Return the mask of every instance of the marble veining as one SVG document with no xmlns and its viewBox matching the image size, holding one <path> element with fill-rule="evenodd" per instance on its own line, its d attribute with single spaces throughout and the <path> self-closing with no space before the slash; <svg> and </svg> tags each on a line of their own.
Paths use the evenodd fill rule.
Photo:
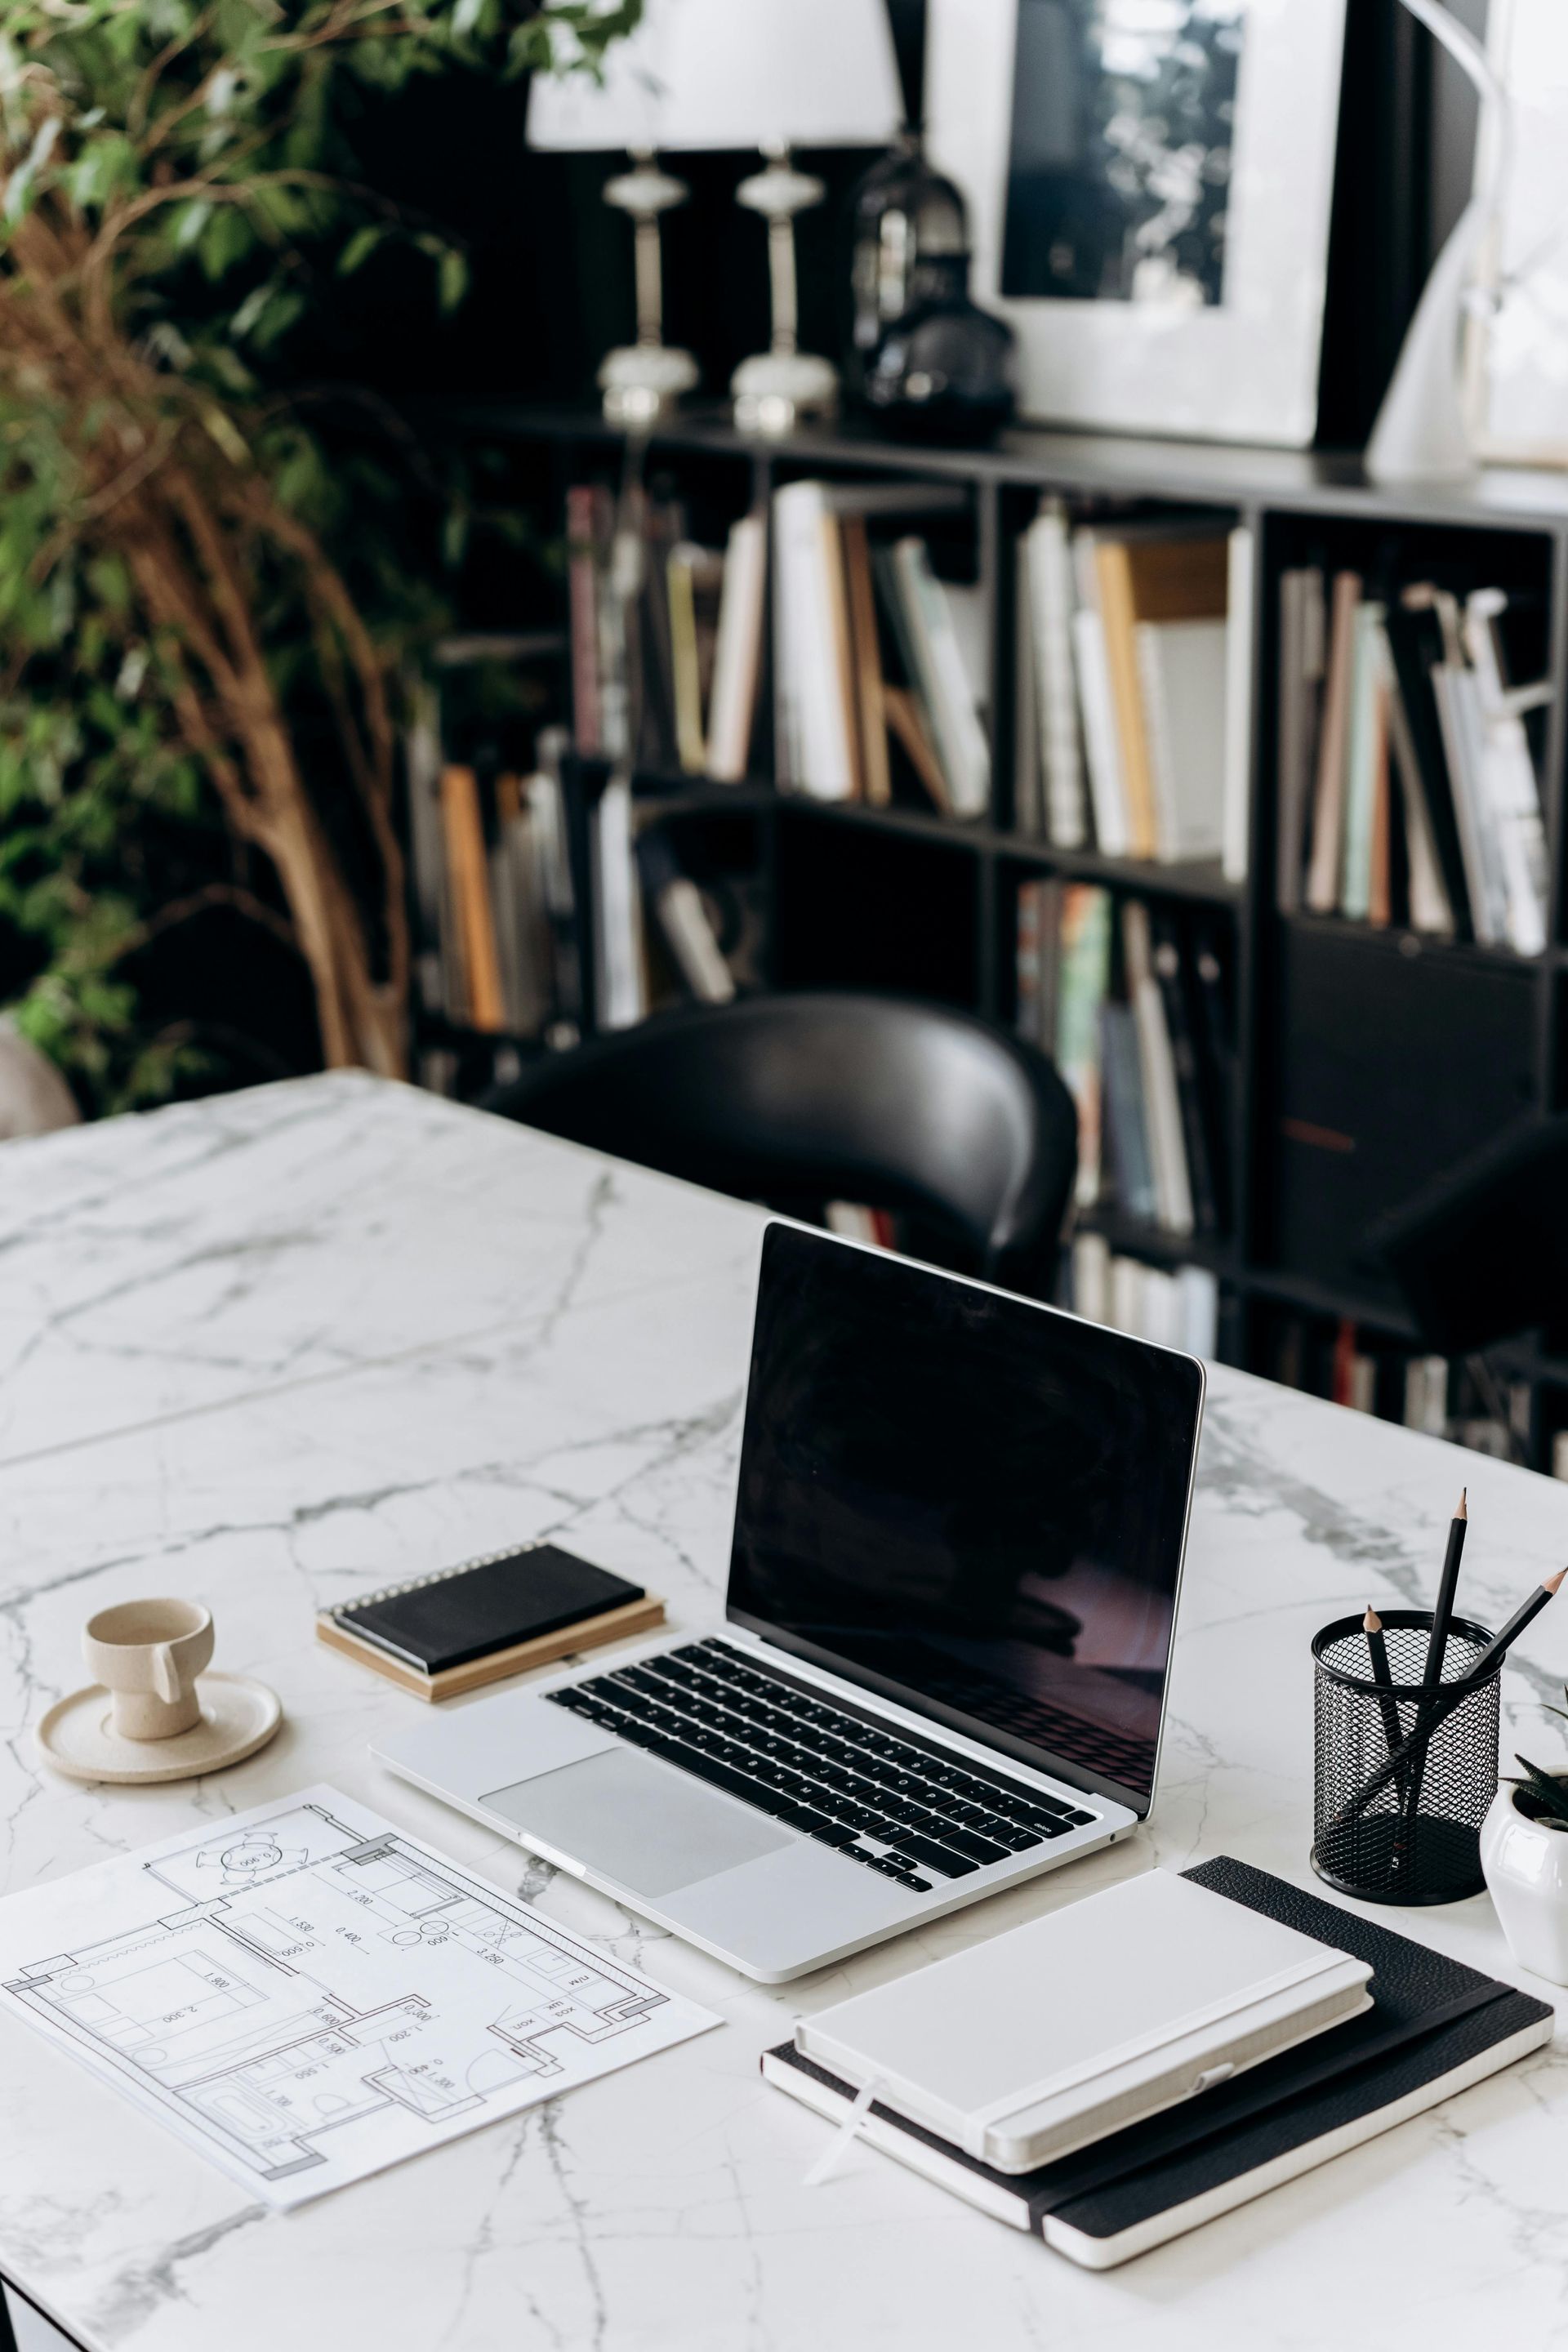
<svg viewBox="0 0 1568 2352">
<path fill-rule="evenodd" d="M 1466 1605 L 1494 1621 L 1568 1549 L 1568 1490 L 1221 1369 L 1213 1371 L 1157 1819 L 1140 1839 L 786 1989 L 761 1990 L 381 1772 L 366 1742 L 417 1704 L 311 1641 L 318 1604 L 500 1542 L 548 1533 L 662 1592 L 679 1626 L 712 1619 L 721 1605 L 760 1213 L 357 1076 L 308 1081 L 7 1149 L 0 1169 L 0 1886 L 16 1888 L 319 1780 L 335 1781 L 607 1948 L 723 2013 L 723 2031 L 293 2215 L 275 2218 L 16 2023 L 0 2020 L 0 2265 L 98 2352 L 837 2352 L 837 2346 L 1270 2352 L 1342 2340 L 1360 2349 L 1568 2344 L 1568 2065 L 1561 2048 L 1124 2271 L 1094 2279 L 867 2153 L 821 2189 L 801 2186 L 822 2127 L 759 2083 L 755 2059 L 793 2017 L 1146 1866 L 1227 1852 L 1309 1883 L 1311 1631 L 1367 1600 L 1426 1598 L 1459 1482 L 1472 1492 Z M 159 1589 L 203 1597 L 217 1615 L 221 1664 L 274 1682 L 290 1718 L 277 1745 L 231 1773 L 184 1789 L 79 1790 L 37 1765 L 28 1727 L 81 1677 L 76 1635 L 92 1607 Z M 1568 1674 L 1568 1617 L 1537 1625 L 1505 1677 L 1505 1749 L 1561 1750 L 1542 1706 Z M 1413 1923 L 1444 1949 L 1520 1981 L 1484 1897 Z"/>
</svg>

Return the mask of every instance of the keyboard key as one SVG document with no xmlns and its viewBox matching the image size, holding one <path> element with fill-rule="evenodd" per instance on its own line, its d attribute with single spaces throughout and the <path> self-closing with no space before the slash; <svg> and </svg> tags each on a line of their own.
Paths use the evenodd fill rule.
<svg viewBox="0 0 1568 2352">
<path fill-rule="evenodd" d="M 1006 1860 L 1007 1850 L 965 1829 L 958 1828 L 944 1832 L 943 1843 L 970 1857 L 978 1864 L 984 1865 Z"/>
<path fill-rule="evenodd" d="M 956 1878 L 973 1874 L 979 1866 L 977 1863 L 947 1847 L 911 1832 L 900 1832 L 895 1843 L 899 1852 L 946 1878 Z"/>
</svg>

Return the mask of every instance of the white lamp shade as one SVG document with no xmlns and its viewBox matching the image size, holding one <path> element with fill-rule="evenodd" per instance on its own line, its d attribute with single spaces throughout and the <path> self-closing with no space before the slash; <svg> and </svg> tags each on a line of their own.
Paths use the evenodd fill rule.
<svg viewBox="0 0 1568 2352">
<path fill-rule="evenodd" d="M 534 76 L 530 99 L 526 138 L 535 149 L 578 151 L 756 149 L 779 142 L 805 146 L 883 145 L 894 136 L 903 112 L 886 0 L 647 0 L 643 24 L 607 55 L 602 87 L 585 73 Z"/>
</svg>

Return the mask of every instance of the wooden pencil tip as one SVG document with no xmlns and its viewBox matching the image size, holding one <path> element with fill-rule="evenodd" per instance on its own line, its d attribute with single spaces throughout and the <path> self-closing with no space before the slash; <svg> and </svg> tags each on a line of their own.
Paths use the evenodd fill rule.
<svg viewBox="0 0 1568 2352">
<path fill-rule="evenodd" d="M 1382 1631 L 1382 1620 L 1373 1608 L 1368 1603 L 1363 1619 L 1363 1630 L 1369 1633 Z"/>
<path fill-rule="evenodd" d="M 1555 1595 L 1568 1574 L 1568 1570 L 1558 1571 L 1553 1575 L 1543 1580 L 1543 1589 L 1550 1593 Z"/>
<path fill-rule="evenodd" d="M 1460 1520 L 1468 1519 L 1468 1488 L 1463 1488 L 1461 1492 L 1461 1496 L 1454 1516 Z"/>
</svg>

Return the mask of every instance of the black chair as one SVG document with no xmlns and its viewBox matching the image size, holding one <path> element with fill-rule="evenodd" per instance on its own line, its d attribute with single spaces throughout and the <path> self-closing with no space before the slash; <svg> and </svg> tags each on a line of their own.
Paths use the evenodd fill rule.
<svg viewBox="0 0 1568 2352">
<path fill-rule="evenodd" d="M 931 1004 L 868 993 L 819 992 L 764 995 L 668 1013 L 545 1060 L 487 1098 L 488 1108 L 547 1132 L 789 1213 L 817 1214 L 827 1201 L 845 1200 L 903 1214 L 910 1250 L 1035 1295 L 1047 1295 L 1077 1165 L 1077 1117 L 1072 1097 L 1043 1055 L 973 1017 Z"/>
</svg>

